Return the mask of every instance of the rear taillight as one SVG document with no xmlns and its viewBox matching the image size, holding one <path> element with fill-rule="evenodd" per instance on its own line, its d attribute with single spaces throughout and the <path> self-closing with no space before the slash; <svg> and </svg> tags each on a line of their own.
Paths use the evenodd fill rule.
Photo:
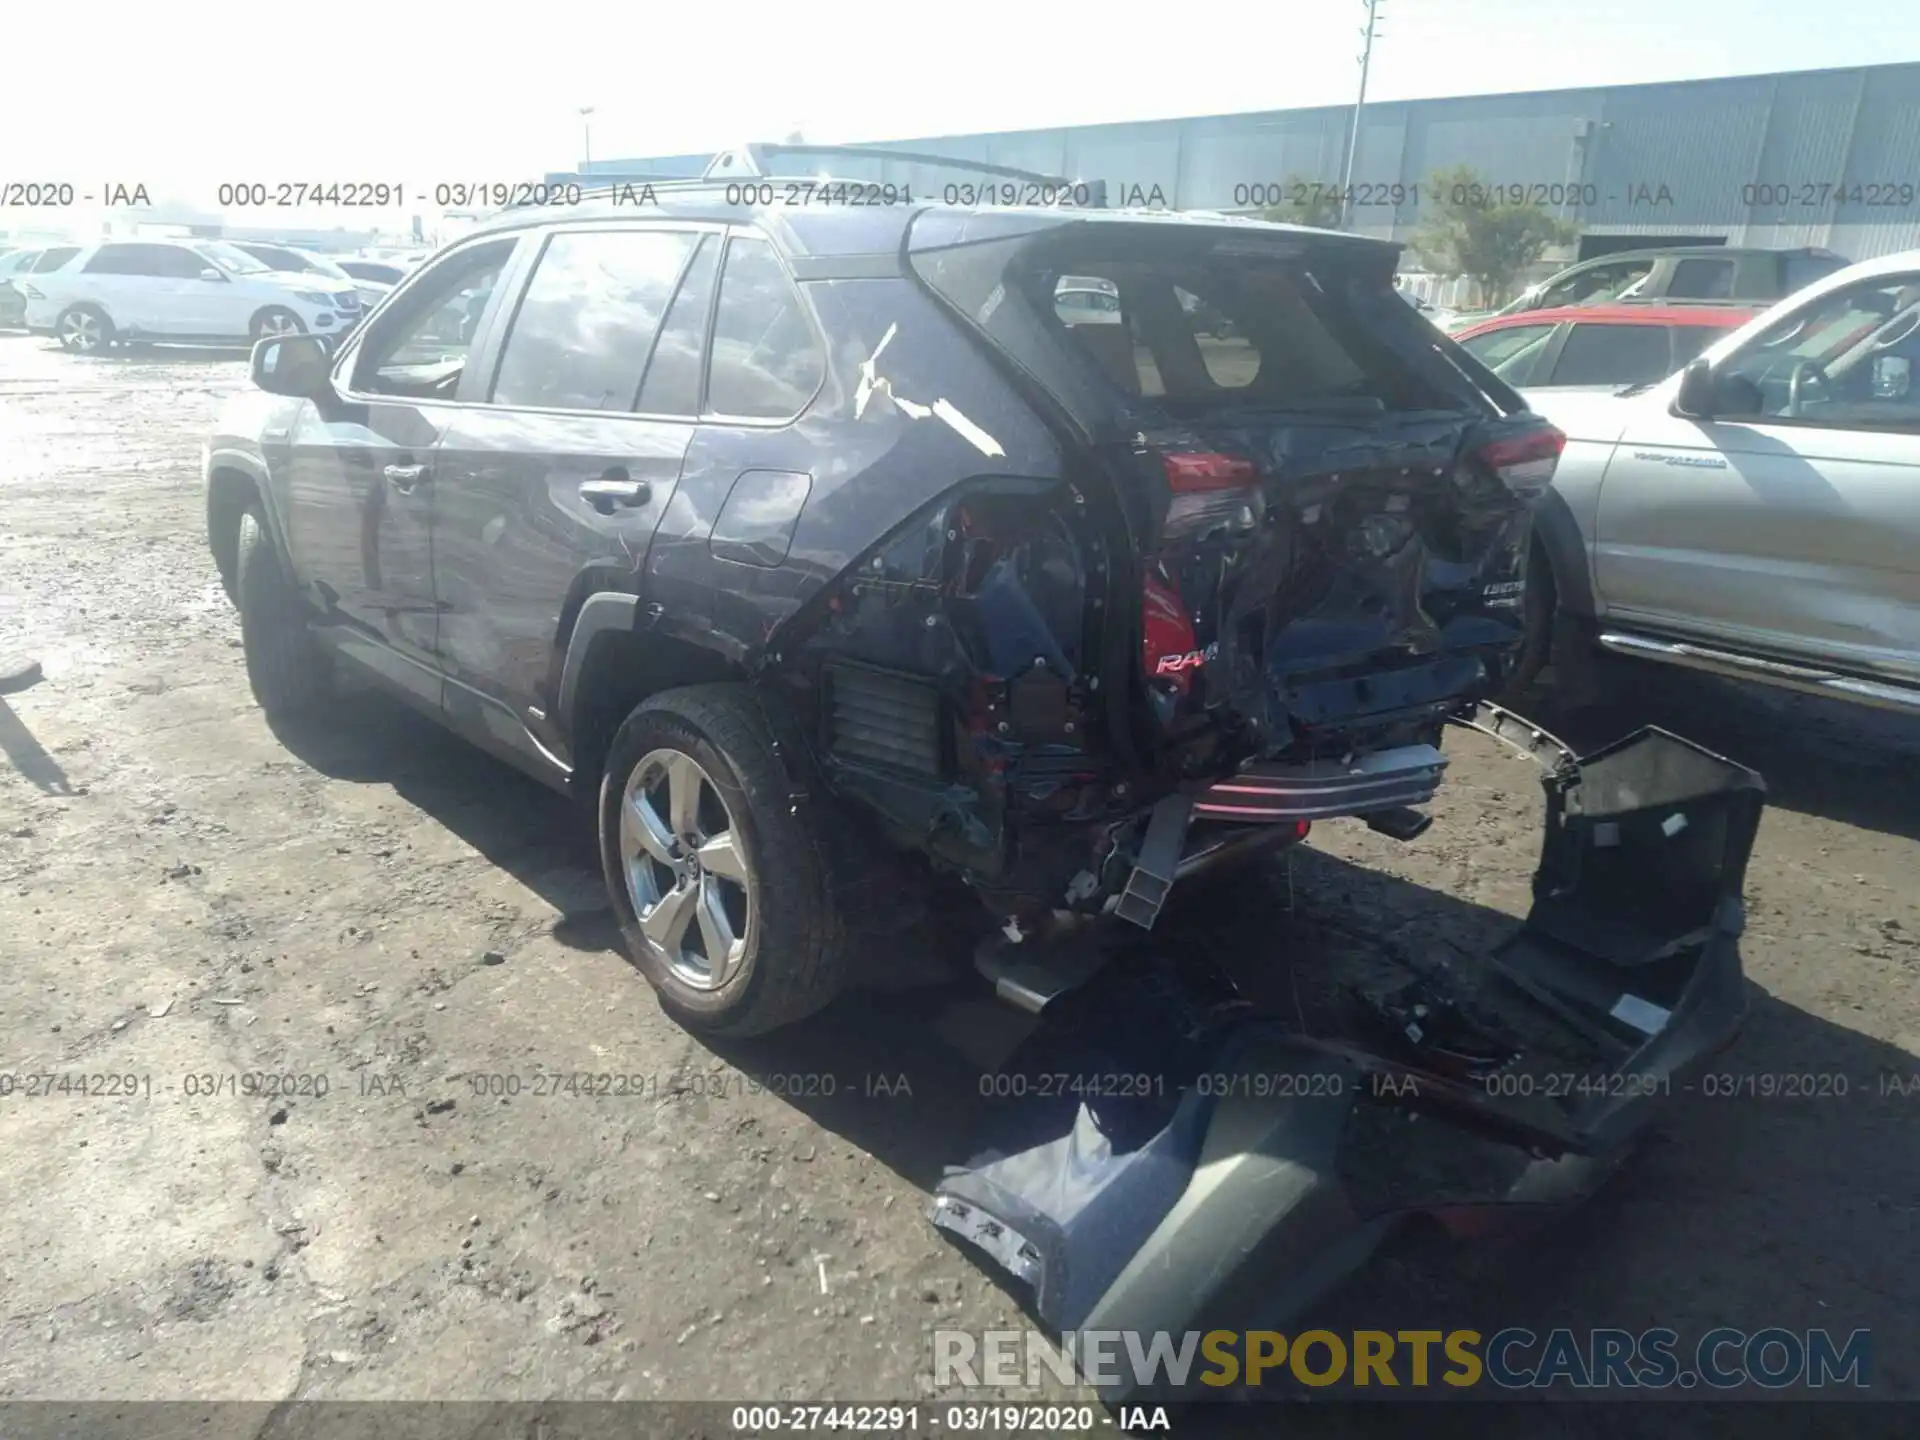
<svg viewBox="0 0 1920 1440">
<path fill-rule="evenodd" d="M 1198 532 L 1228 526 L 1251 525 L 1259 517 L 1259 474 L 1251 459 L 1213 452 L 1174 452 L 1161 455 L 1171 497 L 1163 532 L 1167 538 L 1190 536 Z"/>
<path fill-rule="evenodd" d="M 32 299 L 44 299 L 44 294 L 28 284 L 22 282 L 17 286 L 24 297 Z"/>
<path fill-rule="evenodd" d="M 1549 486 L 1567 439 L 1566 435 L 1554 426 L 1543 424 L 1520 434 L 1493 440 L 1477 451 L 1477 457 L 1515 494 L 1530 497 L 1540 494 Z"/>
</svg>

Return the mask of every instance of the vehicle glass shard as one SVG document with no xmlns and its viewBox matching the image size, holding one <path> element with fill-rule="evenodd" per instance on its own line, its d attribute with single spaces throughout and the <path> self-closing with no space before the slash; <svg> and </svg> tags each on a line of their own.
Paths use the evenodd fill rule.
<svg viewBox="0 0 1920 1440">
<path fill-rule="evenodd" d="M 890 380 L 878 374 L 877 366 L 881 356 L 898 332 L 898 322 L 889 326 L 872 353 L 860 366 L 860 377 L 855 396 L 854 411 L 856 419 L 863 418 L 874 396 L 882 395 L 911 420 L 937 418 L 986 456 L 1003 458 L 1006 452 L 995 438 L 942 396 L 929 404 L 917 402 L 895 393 Z"/>
</svg>

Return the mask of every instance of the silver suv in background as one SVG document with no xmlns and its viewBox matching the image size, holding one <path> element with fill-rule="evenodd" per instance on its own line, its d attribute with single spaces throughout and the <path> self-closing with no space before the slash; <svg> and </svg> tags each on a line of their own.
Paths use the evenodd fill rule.
<svg viewBox="0 0 1920 1440">
<path fill-rule="evenodd" d="M 1576 670 L 1591 647 L 1920 714 L 1920 284 L 1920 250 L 1849 266 L 1770 308 L 1666 380 L 1613 394 L 1530 393 L 1529 404 L 1569 435 L 1551 489 L 1537 512 L 1531 608 L 1526 672 L 1537 672 L 1549 657 Z"/>
</svg>

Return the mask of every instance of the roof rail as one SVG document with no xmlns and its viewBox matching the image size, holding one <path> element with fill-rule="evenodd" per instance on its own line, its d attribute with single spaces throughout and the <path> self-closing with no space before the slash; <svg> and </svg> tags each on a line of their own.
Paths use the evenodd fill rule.
<svg viewBox="0 0 1920 1440">
<path fill-rule="evenodd" d="M 1090 205 L 1104 209 L 1108 203 L 1105 180 L 1081 180 L 1048 173 L 949 156 L 871 146 L 792 144 L 748 144 L 717 153 L 701 178 L 711 182 L 744 176 L 757 178 L 781 176 L 784 172 L 769 168 L 768 160 L 784 155 L 815 155 L 867 159 L 960 170 L 1072 190 L 1084 187 L 1090 194 Z"/>
</svg>

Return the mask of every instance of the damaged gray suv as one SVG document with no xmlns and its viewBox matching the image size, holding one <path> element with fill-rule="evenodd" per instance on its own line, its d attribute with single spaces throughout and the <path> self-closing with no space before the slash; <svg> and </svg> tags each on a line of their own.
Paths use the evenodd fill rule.
<svg viewBox="0 0 1920 1440">
<path fill-rule="evenodd" d="M 1170 885 L 1211 856 L 1292 844 L 1315 818 L 1356 815 L 1411 838 L 1445 768 L 1439 740 L 1447 718 L 1502 688 L 1519 659 L 1530 500 L 1550 482 L 1564 438 L 1394 293 L 1395 245 L 1265 223 L 1097 209 L 953 207 L 864 182 L 659 185 L 655 202 L 506 212 L 411 273 L 336 354 L 306 335 L 264 339 L 251 357 L 257 389 L 223 419 L 207 453 L 209 544 L 237 608 L 253 694 L 277 718 L 321 703 L 336 672 L 351 669 L 593 809 L 612 898 L 634 960 L 682 1023 L 740 1034 L 768 1030 L 816 1011 L 841 987 L 872 854 L 905 851 L 959 877 L 1014 929 L 1066 910 L 1151 925 Z M 835 193 L 797 203 L 796 183 Z"/>
</svg>

